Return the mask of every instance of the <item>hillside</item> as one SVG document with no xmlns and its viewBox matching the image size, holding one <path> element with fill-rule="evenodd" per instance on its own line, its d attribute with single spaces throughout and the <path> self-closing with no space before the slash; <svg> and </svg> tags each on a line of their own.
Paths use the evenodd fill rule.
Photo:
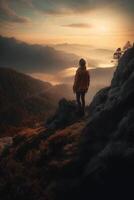
<svg viewBox="0 0 134 200">
<path fill-rule="evenodd" d="M 59 106 L 54 116 L 47 121 L 47 128 L 35 135 L 31 136 L 18 136 L 13 138 L 13 144 L 6 147 L 3 152 L 1 157 L 0 166 L 1 177 L 0 182 L 1 187 L 0 194 L 3 200 L 9 199 L 44 200 L 44 199 L 53 200 L 96 199 L 105 199 L 121 199 L 125 197 L 127 199 L 133 199 L 134 195 L 133 191 L 134 169 L 134 97 L 134 48 L 131 48 L 123 55 L 115 72 L 110 86 L 99 91 L 94 98 L 88 109 L 88 116 L 80 120 L 77 115 L 75 103 L 64 99 L 59 102 Z"/>
<path fill-rule="evenodd" d="M 3 109 L 15 102 L 22 101 L 22 100 L 38 94 L 51 87 L 53 86 L 49 83 L 46 83 L 35 79 L 11 69 L 5 68 L 0 68 L 0 91 L 1 97 L 4 99 L 1 99 L 0 104 L 1 110 L 3 107 Z"/>
<path fill-rule="evenodd" d="M 31 77 L 27 75 L 23 74 L 11 69 L 4 68 L 0 68 L 0 124 L 0 136 L 14 134 L 24 127 L 36 127 L 36 123 L 37 124 L 44 121 L 52 112 L 54 112 L 57 106 L 57 103 L 63 94 L 61 90 L 58 94 L 57 90 L 57 88 L 63 86 L 53 86 L 49 83 L 38 80 Z M 69 97 L 69 95 L 65 96 Z"/>
</svg>

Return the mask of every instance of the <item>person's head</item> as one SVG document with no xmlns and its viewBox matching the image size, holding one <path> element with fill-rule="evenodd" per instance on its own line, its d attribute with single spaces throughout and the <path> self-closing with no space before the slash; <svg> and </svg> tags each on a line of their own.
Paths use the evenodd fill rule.
<svg viewBox="0 0 134 200">
<path fill-rule="evenodd" d="M 79 61 L 79 66 L 83 68 L 87 67 L 86 66 L 86 62 L 82 57 Z"/>
</svg>

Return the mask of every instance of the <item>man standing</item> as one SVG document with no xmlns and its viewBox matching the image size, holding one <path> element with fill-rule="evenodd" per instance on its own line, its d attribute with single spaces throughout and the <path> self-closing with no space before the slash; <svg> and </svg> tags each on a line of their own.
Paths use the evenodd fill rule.
<svg viewBox="0 0 134 200">
<path fill-rule="evenodd" d="M 79 63 L 79 67 L 76 72 L 74 81 L 73 90 L 75 94 L 76 92 L 76 98 L 78 106 L 79 112 L 80 115 L 83 116 L 85 115 L 85 95 L 87 92 L 89 87 L 90 81 L 90 77 L 89 73 L 86 68 L 86 61 L 84 59 L 80 59 Z"/>
</svg>

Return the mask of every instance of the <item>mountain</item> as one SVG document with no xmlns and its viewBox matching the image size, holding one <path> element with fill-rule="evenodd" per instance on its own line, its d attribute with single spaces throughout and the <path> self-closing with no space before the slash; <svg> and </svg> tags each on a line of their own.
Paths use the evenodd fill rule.
<svg viewBox="0 0 134 200">
<path fill-rule="evenodd" d="M 24 126 L 29 127 L 33 127 L 37 124 L 45 119 L 50 113 L 56 109 L 58 100 L 60 99 L 63 94 L 61 90 L 58 94 L 58 87 L 62 87 L 62 85 L 60 86 L 53 86 L 49 83 L 38 80 L 31 77 L 27 75 L 17 72 L 14 70 L 6 68 L 0 68 L 0 97 L 1 95 L 0 102 L 0 135 L 10 135 L 11 133 L 15 134 L 17 132 L 15 131 L 20 131 L 20 128 Z M 65 96 L 69 97 L 68 95 Z"/>
<path fill-rule="evenodd" d="M 11 199 L 41 200 L 45 199 L 52 200 L 72 200 L 76 199 L 80 200 L 85 199 L 133 199 L 134 197 L 133 189 L 134 171 L 134 86 L 134 48 L 131 48 L 123 55 L 115 72 L 110 86 L 99 91 L 95 96 L 93 100 L 87 109 L 87 116 L 84 118 L 78 118 L 76 108 L 75 102 L 69 101 L 64 99 L 59 102 L 59 106 L 54 116 L 47 121 L 46 127 L 40 133 L 31 136 L 21 135 L 15 136 L 12 143 L 5 147 L 1 155 L 0 164 L 0 171 L 1 175 L 0 184 L 0 194 L 2 200 Z"/>
<path fill-rule="evenodd" d="M 0 106 L 2 110 L 3 107 L 3 109 L 9 105 L 15 102 L 22 101 L 22 100 L 38 94 L 51 87 L 52 87 L 50 83 L 46 83 L 32 78 L 31 77 L 24 74 L 18 72 L 14 70 L 6 68 L 0 68 L 0 93 L 3 100 L 1 98 Z"/>
<path fill-rule="evenodd" d="M 12 38 L 5 37 L 0 35 L 0 49 L 1 55 L 0 62 L 0 66 L 5 67 L 9 67 L 14 69 L 18 71 L 21 71 L 25 73 L 34 73 L 32 72 L 39 73 L 43 72 L 47 73 L 54 72 L 58 70 L 62 70 L 68 67 L 73 66 L 75 62 L 76 63 L 79 58 L 77 55 L 58 50 L 56 50 L 53 48 L 46 45 L 46 46 L 41 45 L 37 44 L 29 44 L 25 42 L 20 41 L 12 37 Z"/>
</svg>

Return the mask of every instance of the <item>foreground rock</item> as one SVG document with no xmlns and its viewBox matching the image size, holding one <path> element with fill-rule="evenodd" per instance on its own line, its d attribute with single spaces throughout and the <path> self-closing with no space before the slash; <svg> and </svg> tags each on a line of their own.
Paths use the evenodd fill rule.
<svg viewBox="0 0 134 200">
<path fill-rule="evenodd" d="M 57 110 L 54 116 L 50 117 L 47 121 L 45 126 L 50 129 L 62 129 L 69 125 L 73 124 L 74 123 L 79 119 L 80 119 L 80 115 L 79 117 L 78 112 L 77 106 L 75 101 L 67 101 L 66 99 L 62 99 L 59 101 L 59 105 Z"/>
<path fill-rule="evenodd" d="M 134 48 L 127 51 L 124 55 L 120 61 L 114 76 L 110 87 L 106 88 L 99 92 L 95 97 L 89 108 L 89 120 L 87 125 L 83 131 L 84 137 L 83 141 L 80 146 L 80 150 L 79 157 L 77 165 L 79 164 L 81 171 L 81 173 L 74 178 L 67 182 L 66 189 L 66 199 L 70 198 L 73 199 L 97 199 L 98 194 L 100 199 L 120 199 L 124 197 L 129 198 L 134 198 L 133 188 L 134 174 Z M 75 183 L 74 185 L 70 187 L 70 183 Z M 61 199 L 64 199 L 60 192 Z"/>
</svg>

